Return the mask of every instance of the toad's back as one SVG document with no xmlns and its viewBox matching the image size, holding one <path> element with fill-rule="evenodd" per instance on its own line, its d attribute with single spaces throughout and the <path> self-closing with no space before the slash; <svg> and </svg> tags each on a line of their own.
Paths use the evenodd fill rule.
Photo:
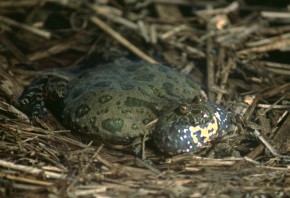
<svg viewBox="0 0 290 198">
<path fill-rule="evenodd" d="M 64 100 L 64 104 L 63 119 L 64 123 L 74 130 L 89 135 L 93 135 L 102 140 L 110 142 L 116 142 L 123 143 L 130 142 L 132 139 L 140 136 L 147 132 L 146 124 L 158 117 L 162 112 L 183 102 L 190 102 L 200 91 L 197 85 L 189 78 L 177 71 L 168 67 L 161 65 L 149 65 L 143 62 L 122 62 L 122 64 L 105 65 L 94 70 L 87 71 L 71 82 L 68 93 Z"/>
</svg>

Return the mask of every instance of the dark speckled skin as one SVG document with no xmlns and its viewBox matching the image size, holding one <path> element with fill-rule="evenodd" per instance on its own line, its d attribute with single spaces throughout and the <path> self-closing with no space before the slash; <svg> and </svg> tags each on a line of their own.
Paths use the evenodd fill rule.
<svg viewBox="0 0 290 198">
<path fill-rule="evenodd" d="M 122 64 L 116 65 L 106 65 L 93 70 L 89 70 L 71 82 L 68 93 L 64 100 L 65 107 L 63 113 L 63 119 L 65 124 L 74 130 L 86 134 L 93 135 L 102 140 L 110 142 L 127 143 L 147 132 L 146 124 L 158 117 L 165 110 L 170 106 L 176 105 L 182 102 L 188 102 L 200 92 L 199 88 L 193 81 L 177 71 L 162 65 L 149 65 L 143 62 L 122 62 Z"/>
</svg>

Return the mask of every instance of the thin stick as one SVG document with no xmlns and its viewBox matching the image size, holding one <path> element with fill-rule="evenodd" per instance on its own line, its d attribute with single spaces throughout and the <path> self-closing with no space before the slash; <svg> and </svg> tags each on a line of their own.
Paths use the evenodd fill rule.
<svg viewBox="0 0 290 198">
<path fill-rule="evenodd" d="M 95 24 L 97 25 L 106 32 L 120 43 L 126 47 L 135 54 L 146 61 L 151 64 L 155 64 L 158 63 L 157 61 L 147 55 L 136 47 L 125 38 L 119 34 L 119 33 L 114 30 L 109 26 L 102 21 L 102 20 L 97 17 L 93 16 L 92 18 L 91 16 L 91 21 Z"/>
<path fill-rule="evenodd" d="M 61 179 L 63 179 L 67 176 L 64 174 L 60 174 L 52 172 L 41 170 L 43 169 L 33 168 L 31 166 L 19 165 L 13 164 L 15 163 L 5 161 L 0 159 L 0 166 L 3 167 L 15 170 L 21 171 L 34 175 L 42 175 L 46 178 Z"/>
<path fill-rule="evenodd" d="M 19 23 L 19 22 L 12 20 L 6 17 L 0 16 L 0 22 L 2 22 L 8 25 L 9 25 L 25 30 L 30 32 L 41 37 L 43 37 L 47 39 L 50 39 L 51 37 L 51 33 L 46 31 L 35 28 L 34 27 Z"/>
<path fill-rule="evenodd" d="M 211 101 L 213 101 L 214 95 L 213 95 L 211 87 L 214 85 L 214 80 L 215 78 L 214 73 L 214 69 L 213 56 L 211 52 L 212 48 L 212 41 L 213 40 L 209 39 L 207 41 L 207 48 L 206 52 L 207 60 L 207 80 L 208 92 L 208 96 Z"/>
<path fill-rule="evenodd" d="M 256 137 L 260 139 L 260 140 L 270 151 L 275 157 L 279 157 L 281 156 L 269 142 L 261 135 L 259 131 L 255 129 L 254 132 L 253 132 Z"/>
<path fill-rule="evenodd" d="M 18 181 L 19 182 L 32 184 L 36 185 L 47 186 L 51 186 L 55 183 L 51 182 L 48 182 L 34 179 L 30 178 L 27 178 L 19 176 L 12 175 L 0 173 L 0 178 L 5 178 L 13 181 L 16 182 Z"/>
</svg>

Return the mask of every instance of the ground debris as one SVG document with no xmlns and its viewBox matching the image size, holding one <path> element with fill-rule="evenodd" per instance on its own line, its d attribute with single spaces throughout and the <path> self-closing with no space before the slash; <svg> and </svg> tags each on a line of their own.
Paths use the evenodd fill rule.
<svg viewBox="0 0 290 198">
<path fill-rule="evenodd" d="M 155 1 L 91 1 L 71 0 L 63 1 L 49 0 L 35 1 L 29 0 L 7 1 L 1 0 L 0 5 L 0 173 L 0 197 L 146 197 L 290 197 L 290 151 L 289 132 L 290 86 L 289 82 L 290 68 L 289 58 L 290 32 L 289 1 L 233 1 L 193 1 L 187 0 Z M 125 57 L 133 59 L 142 59 L 150 63 L 165 63 L 177 68 L 182 72 L 192 76 L 206 91 L 210 99 L 225 106 L 235 112 L 233 130 L 228 136 L 195 154 L 185 154 L 172 157 L 162 156 L 150 147 L 146 148 L 148 162 L 140 160 L 121 146 L 100 144 L 74 136 L 52 117 L 47 123 L 32 125 L 28 117 L 18 109 L 17 99 L 25 86 L 44 70 L 58 68 L 68 71 L 79 71 Z"/>
</svg>

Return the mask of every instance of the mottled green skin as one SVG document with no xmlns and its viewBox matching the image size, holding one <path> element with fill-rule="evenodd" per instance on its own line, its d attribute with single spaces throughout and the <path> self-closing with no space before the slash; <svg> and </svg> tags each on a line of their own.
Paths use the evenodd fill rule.
<svg viewBox="0 0 290 198">
<path fill-rule="evenodd" d="M 189 78 L 177 71 L 168 67 L 161 65 L 149 65 L 143 62 L 125 62 L 119 64 L 105 65 L 94 70 L 90 70 L 84 73 L 70 83 L 67 96 L 64 99 L 63 122 L 74 131 L 88 135 L 92 135 L 103 141 L 114 143 L 127 143 L 149 131 L 146 124 L 153 120 L 163 113 L 183 102 L 189 102 L 200 93 L 199 87 Z"/>
</svg>

